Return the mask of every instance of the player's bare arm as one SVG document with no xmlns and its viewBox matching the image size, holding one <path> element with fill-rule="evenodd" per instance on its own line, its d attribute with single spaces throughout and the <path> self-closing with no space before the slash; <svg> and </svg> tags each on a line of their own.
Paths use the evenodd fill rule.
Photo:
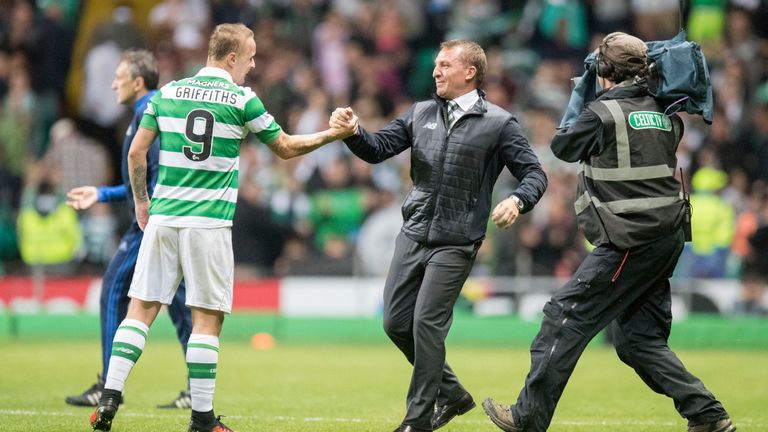
<svg viewBox="0 0 768 432">
<path fill-rule="evenodd" d="M 141 203 L 149 201 L 147 192 L 146 177 L 146 171 L 147 173 L 146 165 L 138 165 L 133 168 L 130 176 L 133 190 L 135 191 L 134 196 L 136 203 L 141 202 Z"/>
<path fill-rule="evenodd" d="M 157 134 L 156 131 L 144 128 L 139 128 L 132 142 L 128 155 L 128 168 L 131 186 L 134 198 L 137 222 L 142 231 L 148 222 L 149 198 L 147 188 L 147 165 L 146 160 L 148 151 Z"/>
<path fill-rule="evenodd" d="M 312 134 L 300 135 L 290 135 L 282 131 L 275 140 L 267 144 L 274 153 L 283 159 L 288 159 L 306 154 L 324 145 L 334 141 L 343 139 L 353 135 L 357 126 L 357 117 L 354 117 L 351 121 L 338 125 L 326 130 Z"/>
</svg>

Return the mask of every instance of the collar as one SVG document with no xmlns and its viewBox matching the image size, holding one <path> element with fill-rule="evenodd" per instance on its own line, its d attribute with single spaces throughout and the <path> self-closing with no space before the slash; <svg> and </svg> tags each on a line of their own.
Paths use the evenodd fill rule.
<svg viewBox="0 0 768 432">
<path fill-rule="evenodd" d="M 459 107 L 463 112 L 467 112 L 473 107 L 480 97 L 478 93 L 477 89 L 472 89 L 471 91 L 453 99 L 453 102 L 457 103 Z"/>
<path fill-rule="evenodd" d="M 609 89 L 599 92 L 596 99 L 601 100 L 605 100 L 636 97 L 644 96 L 649 94 L 647 86 L 647 82 L 643 79 L 636 80 L 635 78 L 630 80 L 627 80 L 614 86 Z"/>
<path fill-rule="evenodd" d="M 133 109 L 134 107 L 134 111 L 136 111 L 140 109 L 143 111 L 142 107 L 147 105 L 148 102 L 151 97 L 156 93 L 157 93 L 157 90 L 151 90 L 140 98 L 134 102 Z"/>
<path fill-rule="evenodd" d="M 204 76 L 215 77 L 225 79 L 230 82 L 234 83 L 230 73 L 223 69 L 218 67 L 206 66 L 201 69 L 195 76 Z"/>
</svg>

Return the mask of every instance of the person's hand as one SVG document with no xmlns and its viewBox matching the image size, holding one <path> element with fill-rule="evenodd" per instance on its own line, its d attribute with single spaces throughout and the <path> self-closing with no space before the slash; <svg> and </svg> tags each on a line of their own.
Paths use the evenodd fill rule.
<svg viewBox="0 0 768 432">
<path fill-rule="evenodd" d="M 97 188 L 93 186 L 81 186 L 83 187 L 72 188 L 67 194 L 67 199 L 66 204 L 76 210 L 85 210 L 91 207 L 95 203 L 97 202 L 98 196 Z"/>
<path fill-rule="evenodd" d="M 329 120 L 329 126 L 333 132 L 337 135 L 337 139 L 344 139 L 357 133 L 358 124 L 359 120 L 350 107 L 344 108 L 336 108 L 333 112 Z"/>
<path fill-rule="evenodd" d="M 148 222 L 149 216 L 149 201 L 141 202 L 136 201 L 135 206 L 135 214 L 138 225 L 143 232 Z"/>
<path fill-rule="evenodd" d="M 492 219 L 496 226 L 503 229 L 507 228 L 513 224 L 519 215 L 519 210 L 515 202 L 512 198 L 507 198 L 499 203 L 494 209 L 492 213 Z"/>
</svg>

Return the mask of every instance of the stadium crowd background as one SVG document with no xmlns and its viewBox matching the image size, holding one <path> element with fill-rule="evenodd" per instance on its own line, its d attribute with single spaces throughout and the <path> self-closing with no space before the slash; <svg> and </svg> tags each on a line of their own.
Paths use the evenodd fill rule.
<svg viewBox="0 0 768 432">
<path fill-rule="evenodd" d="M 120 147 L 130 111 L 116 104 L 110 85 L 122 51 L 135 46 L 151 49 L 159 59 L 160 85 L 195 73 L 205 62 L 208 35 L 215 24 L 241 21 L 255 29 L 257 44 L 256 66 L 247 80 L 277 120 L 289 133 L 309 133 L 324 129 L 333 107 L 352 106 L 367 129 L 376 130 L 416 100 L 428 98 L 435 87 L 430 75 L 440 41 L 455 38 L 477 40 L 487 51 L 489 67 L 484 86 L 488 99 L 516 114 L 548 175 L 549 189 L 536 209 L 507 231 L 490 228 L 473 274 L 504 276 L 525 275 L 567 277 L 581 261 L 587 248 L 576 227 L 573 209 L 577 167 L 556 161 L 548 146 L 570 96 L 570 78 L 581 74 L 583 58 L 607 32 L 623 30 L 649 41 L 669 38 L 678 32 L 678 0 L 383 0 L 166 0 L 162 1 L 0 0 L 0 274 L 29 274 L 31 265 L 45 264 L 47 273 L 99 275 L 117 246 L 118 236 L 129 221 L 127 206 L 100 204 L 78 215 L 64 205 L 64 193 L 74 186 L 120 183 Z M 733 299 L 735 311 L 765 314 L 761 305 L 768 268 L 768 199 L 768 26 L 768 4 L 759 0 L 691 0 L 685 18 L 689 39 L 701 44 L 709 64 L 715 96 L 715 117 L 710 127 L 698 117 L 684 115 L 686 131 L 677 156 L 694 199 L 694 243 L 688 245 L 678 268 L 677 276 L 741 279 L 742 295 Z M 238 277 L 302 275 L 384 275 L 401 222 L 399 207 L 410 185 L 408 152 L 374 167 L 351 156 L 342 143 L 335 143 L 298 160 L 280 161 L 263 145 L 249 141 L 242 146 L 239 193 L 233 236 Z M 496 202 L 512 190 L 514 181 L 507 172 L 495 190 Z M 96 22 L 88 16 L 106 8 L 107 19 Z"/>
</svg>

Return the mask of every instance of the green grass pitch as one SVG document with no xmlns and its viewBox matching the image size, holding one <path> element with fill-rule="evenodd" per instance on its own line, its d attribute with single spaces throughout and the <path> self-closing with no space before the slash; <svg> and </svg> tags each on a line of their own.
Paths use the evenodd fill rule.
<svg viewBox="0 0 768 432">
<path fill-rule="evenodd" d="M 359 346 L 288 345 L 269 350 L 255 350 L 247 343 L 226 341 L 222 345 L 215 403 L 217 414 L 226 415 L 225 422 L 238 432 L 257 431 L 392 431 L 405 411 L 404 398 L 410 376 L 409 366 L 392 345 Z M 98 342 L 12 342 L 0 340 L 0 431 L 90 431 L 87 421 L 92 409 L 66 406 L 64 396 L 79 392 L 92 383 L 99 368 Z M 686 431 L 686 422 L 677 415 L 670 400 L 649 390 L 608 348 L 592 346 L 585 352 L 561 400 L 550 430 L 566 432 Z M 686 365 L 724 403 L 741 432 L 768 430 L 768 351 L 706 351 L 692 350 L 678 352 Z M 121 408 L 111 430 L 115 432 L 186 431 L 188 411 L 155 409 L 155 404 L 169 402 L 185 384 L 186 371 L 178 344 L 166 341 L 150 341 L 130 379 L 125 392 L 126 404 Z M 455 347 L 448 344 L 448 361 L 478 402 L 477 408 L 443 428 L 444 432 L 498 431 L 487 419 L 478 403 L 488 395 L 509 404 L 516 398 L 528 369 L 529 357 L 525 349 Z"/>
</svg>

